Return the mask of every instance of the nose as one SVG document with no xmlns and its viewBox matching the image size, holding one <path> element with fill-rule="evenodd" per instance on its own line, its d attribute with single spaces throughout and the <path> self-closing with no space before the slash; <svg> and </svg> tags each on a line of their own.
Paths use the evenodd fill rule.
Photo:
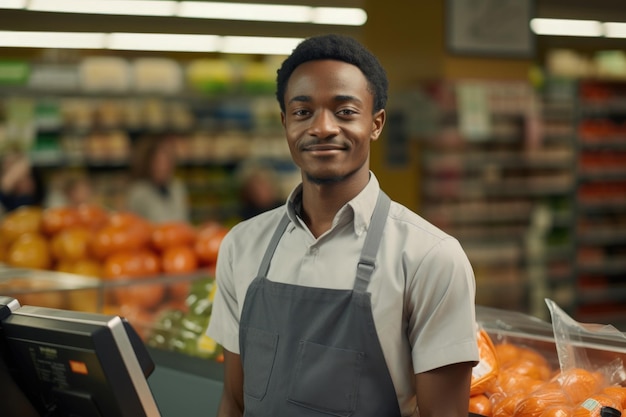
<svg viewBox="0 0 626 417">
<path fill-rule="evenodd" d="M 311 119 L 311 123 L 309 129 L 309 134 L 316 137 L 321 138 L 325 138 L 334 136 L 339 133 L 339 127 L 336 121 L 335 115 L 332 111 L 328 110 L 322 110 L 315 113 Z"/>
</svg>

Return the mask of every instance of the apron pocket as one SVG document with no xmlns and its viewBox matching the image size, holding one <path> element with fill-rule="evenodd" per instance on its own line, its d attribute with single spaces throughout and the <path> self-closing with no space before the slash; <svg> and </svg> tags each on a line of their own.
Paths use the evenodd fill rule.
<svg viewBox="0 0 626 417">
<path fill-rule="evenodd" d="M 245 341 L 243 345 L 243 362 L 244 380 L 243 389 L 245 394 L 257 400 L 262 400 L 266 394 L 267 388 L 274 364 L 278 338 L 277 334 L 254 328 L 248 327 L 245 333 Z"/>
<path fill-rule="evenodd" d="M 359 383 L 364 356 L 363 352 L 356 351 L 326 346 L 306 341 L 300 341 L 295 373 L 288 397 L 289 402 L 330 415 L 344 417 L 350 416 L 356 410 Z"/>
</svg>

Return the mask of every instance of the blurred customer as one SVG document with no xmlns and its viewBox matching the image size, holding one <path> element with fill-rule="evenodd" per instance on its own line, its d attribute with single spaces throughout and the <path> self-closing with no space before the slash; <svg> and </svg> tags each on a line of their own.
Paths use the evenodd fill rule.
<svg viewBox="0 0 626 417">
<path fill-rule="evenodd" d="M 82 204 L 95 203 L 96 201 L 91 180 L 86 174 L 73 174 L 65 178 L 58 188 L 50 191 L 45 205 L 48 207 L 69 206 L 78 206 Z"/>
<path fill-rule="evenodd" d="M 240 213 L 240 217 L 244 220 L 255 216 L 266 211 L 276 208 L 285 203 L 285 201 L 282 197 L 275 173 L 272 168 L 258 164 L 253 164 L 244 167 L 239 174 L 240 186 L 240 200 L 241 206 Z"/>
<path fill-rule="evenodd" d="M 159 136 L 147 136 L 137 140 L 132 157 L 131 166 L 132 181 L 128 193 L 128 209 L 148 220 L 156 223 L 168 221 L 189 221 L 189 212 L 188 193 L 185 185 L 180 179 L 175 177 L 176 155 L 172 142 L 165 137 Z"/>
<path fill-rule="evenodd" d="M 0 184 L 0 212 L 3 213 L 9 212 L 21 206 L 29 205 L 36 206 L 41 206 L 44 202 L 46 194 L 46 188 L 41 174 L 37 167 L 33 166 L 26 155 L 16 152 L 9 152 L 3 156 L 2 161 Z"/>
</svg>

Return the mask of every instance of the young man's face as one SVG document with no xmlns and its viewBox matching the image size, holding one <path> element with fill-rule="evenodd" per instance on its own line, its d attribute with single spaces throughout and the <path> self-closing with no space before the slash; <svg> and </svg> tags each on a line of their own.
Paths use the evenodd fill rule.
<svg viewBox="0 0 626 417">
<path fill-rule="evenodd" d="M 367 79 L 358 67 L 341 61 L 331 60 L 317 60 L 304 63 L 297 67 L 289 79 L 285 93 L 285 112 L 281 116 L 291 154 L 294 161 L 301 169 L 306 180 L 318 183 L 334 183 L 350 178 L 355 174 L 366 178 L 369 174 L 369 160 L 370 142 L 378 138 L 384 125 L 385 113 L 383 109 L 373 114 L 373 95 L 368 89 Z"/>
</svg>

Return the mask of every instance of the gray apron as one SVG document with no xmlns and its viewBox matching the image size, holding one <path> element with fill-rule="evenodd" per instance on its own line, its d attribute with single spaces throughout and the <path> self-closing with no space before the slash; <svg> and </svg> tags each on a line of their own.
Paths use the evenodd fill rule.
<svg viewBox="0 0 626 417">
<path fill-rule="evenodd" d="M 289 222 L 286 214 L 282 219 L 269 244 L 256 277 L 251 284 L 245 298 L 240 324 L 240 351 L 244 374 L 244 417 L 297 417 L 344 416 L 401 417 L 396 392 L 383 355 L 374 324 L 370 296 L 366 291 L 375 267 L 375 260 L 390 204 L 389 197 L 380 191 L 357 268 L 355 284 L 353 290 L 342 290 L 306 287 L 270 281 L 266 277 L 273 254 Z"/>
</svg>

